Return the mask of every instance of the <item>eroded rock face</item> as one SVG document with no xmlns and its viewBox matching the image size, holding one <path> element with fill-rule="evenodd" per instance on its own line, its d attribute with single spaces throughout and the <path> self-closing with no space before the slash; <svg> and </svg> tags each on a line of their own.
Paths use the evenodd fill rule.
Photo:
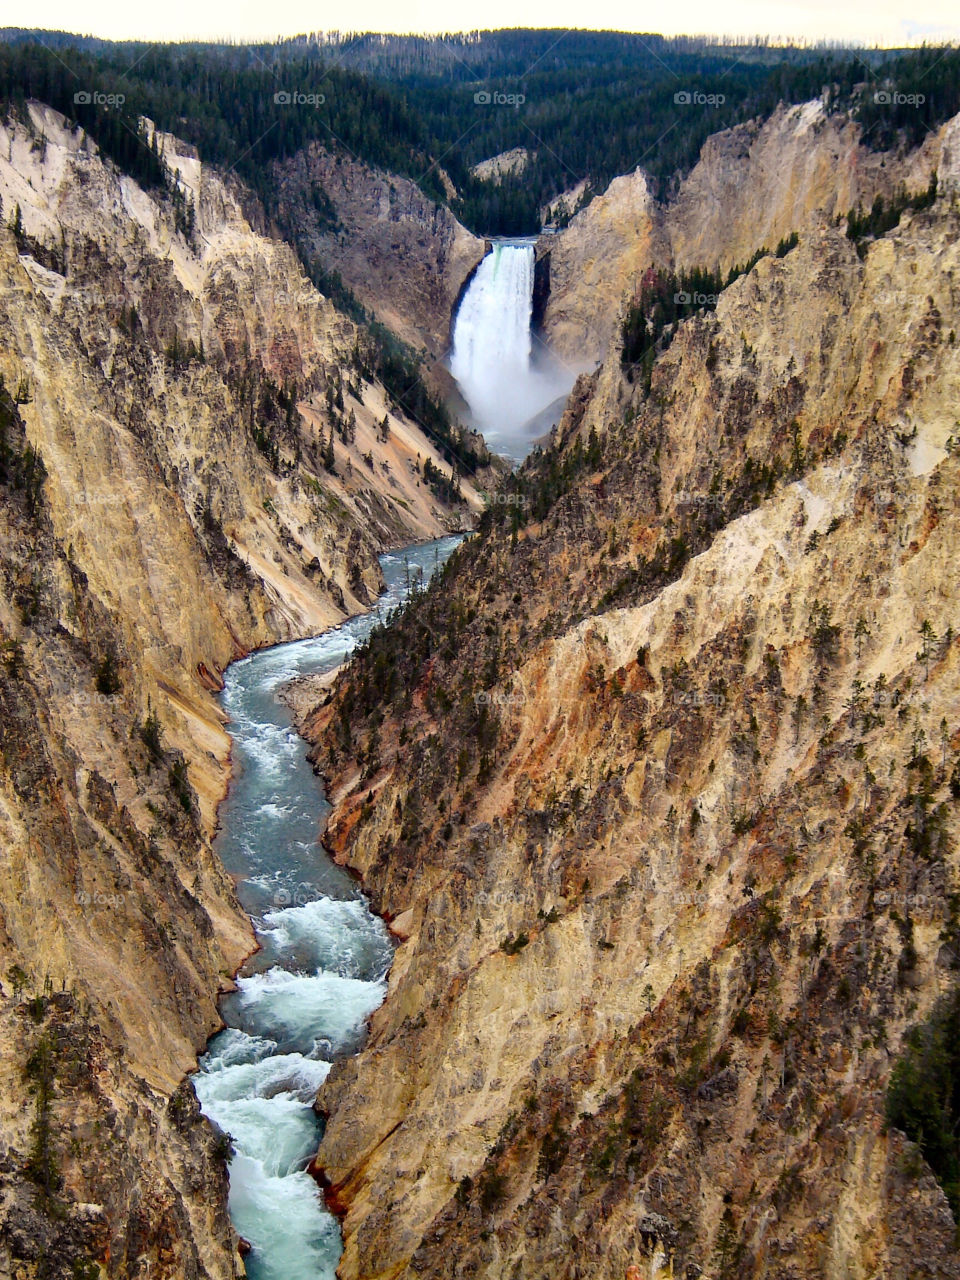
<svg viewBox="0 0 960 1280">
<path fill-rule="evenodd" d="M 5 390 L 0 395 L 4 450 L 0 531 L 0 747 L 0 925 L 3 1098 L 0 1113 L 4 1194 L 0 1211 L 0 1270 L 9 1275 L 75 1276 L 75 1267 L 109 1259 L 117 1275 L 149 1264 L 163 1276 L 230 1277 L 236 1273 L 235 1247 L 225 1209 L 225 1177 L 210 1129 L 199 1123 L 192 1092 L 168 1102 L 217 1020 L 216 992 L 252 945 L 251 932 L 203 828 L 201 786 L 192 794 L 184 768 L 210 754 L 205 777 L 226 740 L 211 704 L 204 719 L 184 699 L 183 712 L 200 732 L 187 757 L 174 749 L 175 733 L 160 682 L 164 670 L 190 684 L 165 650 L 146 657 L 128 642 L 115 614 L 77 563 L 77 548 L 58 539 L 41 491 L 29 481 L 29 446 L 18 411 Z M 213 575 L 194 583 L 201 603 L 213 604 Z M 207 639 L 213 645 L 223 624 L 213 616 Z M 148 697 L 163 716 L 163 726 L 144 710 Z M 123 568 L 134 576 L 129 550 Z"/>
<path fill-rule="evenodd" d="M 670 249 L 659 225 L 656 206 L 643 171 L 619 177 L 560 233 L 548 240 L 550 264 L 550 289 L 541 325 L 550 347 L 569 360 L 596 362 L 613 333 L 625 284 L 631 272 L 666 260 Z"/>
<path fill-rule="evenodd" d="M 760 247 L 773 251 L 782 239 L 843 215 L 859 205 L 868 208 L 878 193 L 888 198 L 901 182 L 911 191 L 922 190 L 950 145 L 954 122 L 905 159 L 870 151 L 861 144 L 859 127 L 845 117 L 827 115 L 818 101 L 777 110 L 767 121 L 746 123 L 708 138 L 696 166 L 682 182 L 676 199 L 665 207 L 652 200 L 642 170 L 617 179 L 550 242 L 551 294 L 544 320 L 544 331 L 551 345 L 566 358 L 600 359 L 613 339 L 624 298 L 649 266 L 684 268 L 719 265 L 726 273 L 735 264 L 746 262 Z"/>
<path fill-rule="evenodd" d="M 526 147 L 518 146 L 482 161 L 475 165 L 471 171 L 474 176 L 483 180 L 491 179 L 499 183 L 507 176 L 516 176 L 524 172 L 530 161 L 530 152 Z"/>
<path fill-rule="evenodd" d="M 4 1088 L 0 1140 L 5 1188 L 0 1213 L 0 1272 L 75 1277 L 74 1264 L 108 1262 L 110 1275 L 233 1277 L 239 1264 L 226 1212 L 222 1157 L 189 1092 L 175 1092 L 217 1022 L 216 996 L 253 944 L 251 929 L 209 844 L 228 777 L 229 740 L 214 696 L 227 663 L 256 646 L 314 632 L 365 606 L 379 591 L 378 551 L 467 523 L 479 501 L 466 484 L 464 505 L 445 507 L 421 479 L 423 459 L 450 470 L 414 424 L 388 406 L 383 388 L 362 379 L 352 357 L 359 331 L 308 283 L 290 246 L 255 233 L 240 206 L 248 198 L 167 136 L 161 144 L 195 210 L 195 231 L 182 234 L 169 199 L 120 175 L 56 114 L 33 103 L 27 122 L 0 129 L 0 193 L 7 223 L 19 205 L 22 235 L 0 229 L 0 741 L 0 966 Z M 44 1149 L 36 1148 L 42 1098 Z"/>
<path fill-rule="evenodd" d="M 209 719 L 208 701 L 194 674 L 201 667 L 217 672 L 242 648 L 319 629 L 367 604 L 380 587 L 376 553 L 404 541 L 427 538 L 465 521 L 479 503 L 466 485 L 467 506 L 451 512 L 419 481 L 419 461 L 428 457 L 446 473 L 450 470 L 418 428 L 388 407 L 381 387 L 365 385 L 349 364 L 358 333 L 304 278 L 290 246 L 254 233 L 240 210 L 239 196 L 168 137 L 162 143 L 196 207 L 197 229 L 191 241 L 174 231 L 172 209 L 111 169 L 53 113 L 34 106 L 31 132 L 21 126 L 7 128 L 0 164 L 5 209 L 19 205 L 27 239 L 20 257 L 9 233 L 0 248 L 2 373 L 9 388 L 24 384 L 29 400 L 21 407 L 29 439 L 47 461 L 46 501 L 58 536 L 124 625 L 127 644 L 174 687 L 183 749 L 188 750 L 191 714 Z M 335 472 L 323 464 L 333 437 Z"/>
<path fill-rule="evenodd" d="M 326 268 L 338 271 L 347 285 L 369 310 L 416 349 L 426 348 L 435 358 L 443 356 L 448 348 L 450 318 L 462 284 L 484 255 L 484 241 L 469 233 L 448 210 L 431 202 L 411 180 L 376 170 L 313 144 L 278 168 L 277 179 L 284 219 L 303 239 L 305 251 L 316 255 Z M 333 208 L 314 199 L 315 186 Z"/>
<path fill-rule="evenodd" d="M 649 397 L 626 380 L 616 355 L 578 385 L 556 439 L 573 479 L 559 486 L 560 460 L 515 493 L 543 516 L 511 538 L 509 520 L 462 550 L 447 583 L 388 644 L 402 676 L 386 722 L 366 717 L 372 671 L 356 663 L 309 727 L 338 805 L 328 835 L 338 858 L 357 869 L 402 940 L 368 1048 L 333 1070 L 318 1099 L 329 1118 L 319 1158 L 345 1220 L 344 1276 L 622 1276 L 630 1263 L 675 1274 L 960 1276 L 947 1199 L 920 1159 L 882 1125 L 885 1089 L 907 1028 L 955 983 L 960 681 L 956 400 L 960 387 L 960 219 L 947 196 L 870 247 L 863 262 L 830 215 L 782 259 L 766 258 L 725 292 L 715 313 L 685 322 L 655 368 Z M 376 723 L 382 770 L 359 780 L 351 748 L 365 744 Z M 342 707 L 353 708 L 349 744 L 337 722 Z"/>
</svg>

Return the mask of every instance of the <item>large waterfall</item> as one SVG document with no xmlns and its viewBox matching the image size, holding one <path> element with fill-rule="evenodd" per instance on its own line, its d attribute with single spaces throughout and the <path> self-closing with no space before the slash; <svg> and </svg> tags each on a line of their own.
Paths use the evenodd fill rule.
<svg viewBox="0 0 960 1280">
<path fill-rule="evenodd" d="M 493 447 L 516 457 L 525 456 L 535 439 L 553 424 L 542 413 L 570 389 L 575 373 L 563 367 L 541 347 L 534 351 L 531 324 L 533 301 L 535 256 L 532 242 L 497 243 L 480 264 L 464 296 L 455 319 L 453 351 L 449 366 L 471 411 L 475 423 Z"/>
</svg>

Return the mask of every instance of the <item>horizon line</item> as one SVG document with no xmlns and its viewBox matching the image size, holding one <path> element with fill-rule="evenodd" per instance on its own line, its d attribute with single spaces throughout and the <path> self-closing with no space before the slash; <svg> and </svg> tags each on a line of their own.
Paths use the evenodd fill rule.
<svg viewBox="0 0 960 1280">
<path fill-rule="evenodd" d="M 714 44 L 719 47 L 751 47 L 775 50 L 807 50 L 893 52 L 927 48 L 940 49 L 960 46 L 960 36 L 891 43 L 845 40 L 834 37 L 817 37 L 764 34 L 739 35 L 710 32 L 690 32 L 667 34 L 655 31 L 615 28 L 528 25 L 481 28 L 394 31 L 369 29 L 354 31 L 333 28 L 258 36 L 206 35 L 166 36 L 158 39 L 145 36 L 107 36 L 96 33 L 35 26 L 5 26 L 0 29 L 0 41 L 7 41 L 10 36 L 55 36 L 83 40 L 96 40 L 113 45 L 145 44 L 162 46 L 205 45 L 240 49 L 305 41 L 334 43 L 355 42 L 365 38 L 450 40 L 459 37 L 477 37 L 507 33 L 563 31 L 568 34 L 609 35 L 656 39 L 668 42 L 690 41 Z"/>
</svg>

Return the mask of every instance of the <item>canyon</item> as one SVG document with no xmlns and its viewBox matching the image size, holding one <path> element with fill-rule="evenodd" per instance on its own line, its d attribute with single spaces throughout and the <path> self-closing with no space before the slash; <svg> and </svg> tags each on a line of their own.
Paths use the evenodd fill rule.
<svg viewBox="0 0 960 1280">
<path fill-rule="evenodd" d="M 878 194 L 887 200 L 902 184 L 912 191 L 923 188 L 942 158 L 955 165 L 956 128 L 942 130 L 906 156 L 889 156 L 866 146 L 859 126 L 846 117 L 827 112 L 820 101 L 780 108 L 768 119 L 744 124 L 709 138 L 691 172 L 682 179 L 675 199 L 663 204 L 654 199 L 642 168 L 616 179 L 547 244 L 550 262 L 550 293 L 543 321 L 544 336 L 558 354 L 569 359 L 601 360 L 615 334 L 623 297 L 649 266 L 684 268 L 718 265 L 725 272 L 763 247 L 772 252 L 782 239 L 842 216 L 859 206 L 869 208 Z"/>
<path fill-rule="evenodd" d="M 952 986 L 957 962 L 958 643 L 956 617 L 958 124 L 951 120 L 919 155 L 873 162 L 885 183 L 924 188 L 938 165 L 938 199 L 859 251 L 836 216 L 852 198 L 870 200 L 869 180 L 826 202 L 816 190 L 830 166 L 811 163 L 808 187 L 777 183 L 765 220 L 724 247 L 726 263 L 802 223 L 797 246 L 767 256 L 723 291 L 715 308 L 681 323 L 644 389 L 615 349 L 575 387 L 550 449 L 517 474 L 503 512 L 457 555 L 442 587 L 346 668 L 331 696 L 303 721 L 335 806 L 325 839 L 339 861 L 355 870 L 401 942 L 366 1048 L 331 1071 L 318 1096 L 327 1123 L 318 1158 L 345 1226 L 340 1276 L 622 1276 L 631 1263 L 647 1275 L 958 1276 L 949 1201 L 916 1147 L 885 1123 L 885 1093 L 908 1032 Z M 634 176 L 578 216 L 554 253 L 604 253 L 585 241 L 620 199 L 629 218 L 623 259 L 644 264 L 642 180 Z M 729 204 L 718 203 L 692 253 L 757 199 L 748 150 L 735 132 L 704 149 L 722 161 Z M 357 764 L 375 725 L 379 767 L 373 776 Z M 814 128 L 816 103 L 770 127 Z M 836 120 L 814 132 L 835 141 L 846 127 Z"/>
<path fill-rule="evenodd" d="M 429 200 L 412 180 L 382 171 L 314 144 L 278 168 L 277 190 L 281 216 L 303 242 L 308 253 L 316 255 L 337 272 L 365 306 L 405 340 L 439 358 L 448 350 L 450 321 L 463 283 L 484 256 L 484 241 L 465 229 L 447 209 Z M 318 211 L 313 190 L 323 191 L 325 198 Z"/>
<path fill-rule="evenodd" d="M 144 137 L 174 176 L 173 194 L 138 186 L 60 114 L 36 101 L 0 126 L 0 980 L 4 1092 L 0 1100 L 0 1273 L 23 1280 L 141 1275 L 181 1280 L 243 1276 L 242 1243 L 227 1213 L 229 1137 L 201 1118 L 190 1076 L 256 938 L 213 842 L 232 768 L 223 673 L 253 650 L 317 634 L 371 607 L 385 584 L 377 556 L 393 547 L 471 531 L 435 583 L 343 666 L 287 693 L 333 807 L 323 841 L 389 925 L 398 948 L 361 1052 L 338 1058 L 316 1095 L 323 1136 L 312 1166 L 343 1229 L 340 1277 L 621 1277 L 632 1263 L 650 1276 L 960 1277 L 949 1187 L 884 1111 L 891 1080 L 915 1027 L 955 988 L 960 953 L 957 500 L 960 459 L 960 116 L 908 151 L 871 151 L 853 120 L 812 101 L 712 136 L 671 200 L 656 201 L 642 168 L 620 176 L 537 248 L 531 305 L 543 340 L 577 380 L 549 442 L 509 475 L 474 433 L 430 434 L 374 375 L 366 330 L 317 289 L 303 264 L 320 260 L 379 322 L 422 354 L 429 384 L 455 396 L 444 366 L 457 307 L 490 247 L 411 181 L 314 143 L 275 165 L 276 207 L 147 120 Z M 645 377 L 622 358 L 621 321 L 650 273 L 743 265 L 767 251 L 698 313 L 674 324 Z M 875 238 L 848 235 L 847 213 L 928 189 L 936 193 Z M 520 158 L 505 151 L 489 171 L 509 177 Z"/>
<path fill-rule="evenodd" d="M 3 1066 L 0 1273 L 57 1276 L 106 1258 L 113 1274 L 226 1277 L 241 1273 L 237 1242 L 226 1214 L 223 1154 L 184 1078 L 219 1021 L 216 999 L 253 945 L 252 927 L 210 845 L 231 765 L 224 714 L 214 699 L 225 665 L 253 648 L 321 630 L 366 607 L 382 589 L 378 552 L 470 524 L 481 503 L 467 476 L 453 505 L 436 495 L 423 474 L 427 461 L 448 478 L 451 464 L 364 368 L 358 329 L 312 287 L 289 244 L 255 231 L 243 212 L 251 195 L 169 136 L 157 138 L 196 217 L 190 233 L 177 225 L 175 207 L 105 162 L 85 135 L 39 103 L 0 131 L 0 358 L 4 485 L 0 633 L 3 708 L 2 837 Z"/>
</svg>

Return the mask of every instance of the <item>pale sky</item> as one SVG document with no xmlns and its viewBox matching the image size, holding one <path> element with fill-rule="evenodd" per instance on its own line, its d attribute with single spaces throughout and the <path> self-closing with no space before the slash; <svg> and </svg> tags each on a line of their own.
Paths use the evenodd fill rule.
<svg viewBox="0 0 960 1280">
<path fill-rule="evenodd" d="M 721 6 L 714 0 L 674 0 L 669 4 L 653 4 L 638 0 L 504 0 L 473 0 L 452 6 L 445 0 L 290 0 L 186 0 L 133 4 L 126 0 L 33 0 L 20 16 L 22 24 L 120 39 L 176 40 L 186 38 L 268 39 L 319 30 L 430 32 L 506 27 L 583 27 L 672 34 L 765 35 L 773 37 L 840 40 L 868 44 L 892 45 L 960 39 L 960 20 L 956 0 L 928 0 L 920 10 L 902 0 L 799 0 L 795 3 L 763 3 L 759 0 L 732 0 Z"/>
</svg>

